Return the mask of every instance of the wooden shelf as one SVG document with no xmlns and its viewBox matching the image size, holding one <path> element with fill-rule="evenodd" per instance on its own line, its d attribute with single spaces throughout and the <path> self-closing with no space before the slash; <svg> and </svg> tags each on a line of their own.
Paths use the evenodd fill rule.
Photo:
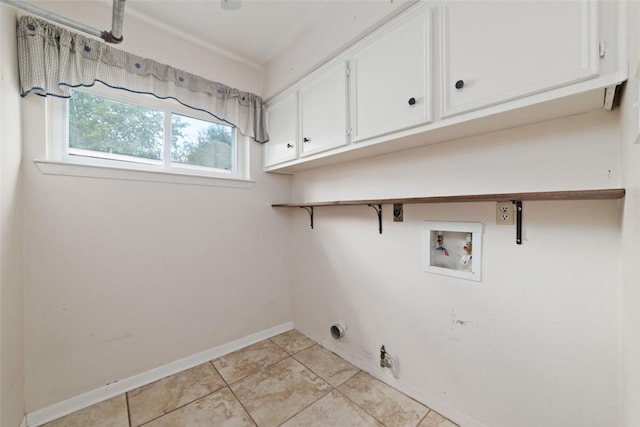
<svg viewBox="0 0 640 427">
<path fill-rule="evenodd" d="M 538 192 L 504 193 L 467 195 L 398 198 L 359 200 L 330 201 L 320 202 L 287 203 L 273 204 L 272 207 L 308 207 L 331 206 L 366 205 L 399 204 L 419 204 L 442 203 L 473 202 L 510 201 L 512 200 L 525 201 L 597 200 L 612 199 L 619 199 L 625 197 L 625 189 L 620 188 L 616 189 L 585 190 L 565 191 Z"/>
<path fill-rule="evenodd" d="M 523 201 L 554 201 L 577 200 L 611 200 L 620 199 L 625 196 L 625 188 L 615 189 L 580 190 L 562 191 L 538 192 L 504 193 L 422 197 L 352 200 L 316 202 L 290 203 L 273 204 L 272 207 L 303 208 L 309 213 L 311 229 L 314 227 L 314 207 L 331 206 L 345 206 L 362 205 L 369 206 L 375 209 L 378 219 L 379 233 L 382 234 L 382 204 L 394 204 L 394 212 L 397 206 L 402 213 L 402 206 L 397 205 L 411 204 L 450 203 L 473 202 L 491 202 L 510 201 L 515 205 L 516 217 L 516 244 L 522 244 L 522 225 Z"/>
</svg>

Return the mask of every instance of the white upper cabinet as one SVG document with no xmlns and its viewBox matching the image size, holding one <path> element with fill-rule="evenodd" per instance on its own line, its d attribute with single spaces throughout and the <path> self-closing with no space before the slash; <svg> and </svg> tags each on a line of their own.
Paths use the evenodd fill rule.
<svg viewBox="0 0 640 427">
<path fill-rule="evenodd" d="M 269 171 L 290 172 L 402 150 L 599 109 L 612 109 L 611 100 L 628 76 L 628 2 L 600 0 L 435 0 L 417 2 L 301 80 L 269 103 L 269 129 L 272 141 L 265 145 L 265 169 Z M 297 105 L 289 97 L 297 97 Z M 291 119 L 294 110 L 298 119 Z"/>
<path fill-rule="evenodd" d="M 300 112 L 300 131 L 301 143 L 300 156 L 305 156 L 348 144 L 346 128 L 347 120 L 347 73 L 346 62 L 341 61 L 319 73 L 315 78 L 300 88 L 299 92 Z"/>
<path fill-rule="evenodd" d="M 354 52 L 351 58 L 351 69 L 352 83 L 351 87 L 353 139 L 354 142 L 427 123 L 432 121 L 431 70 L 431 18 L 429 9 L 423 6 L 421 12 L 404 18 L 364 42 L 362 47 Z"/>
<path fill-rule="evenodd" d="M 298 103 L 297 92 L 293 92 L 267 108 L 267 128 L 270 139 L 264 146 L 264 166 L 267 167 L 297 158 L 298 122 Z"/>
<path fill-rule="evenodd" d="M 441 116 L 445 117 L 473 110 L 597 77 L 599 69 L 597 1 L 463 1 L 456 0 L 443 2 L 440 25 L 441 69 Z"/>
</svg>

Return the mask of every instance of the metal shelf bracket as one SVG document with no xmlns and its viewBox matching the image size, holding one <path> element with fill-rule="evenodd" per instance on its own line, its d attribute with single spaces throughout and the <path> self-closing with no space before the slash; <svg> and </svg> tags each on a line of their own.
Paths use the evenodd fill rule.
<svg viewBox="0 0 640 427">
<path fill-rule="evenodd" d="M 625 188 L 612 188 L 608 189 L 531 192 L 509 193 L 480 194 L 402 198 L 374 199 L 331 201 L 312 203 L 308 202 L 300 203 L 290 203 L 272 204 L 273 207 L 283 207 L 290 208 L 297 207 L 304 208 L 310 214 L 311 226 L 313 230 L 313 206 L 368 206 L 373 208 L 378 215 L 379 233 L 382 234 L 382 204 L 394 204 L 394 220 L 399 216 L 396 212 L 396 205 L 409 204 L 449 203 L 464 202 L 500 202 L 509 201 L 515 206 L 516 222 L 516 244 L 521 245 L 522 241 L 523 201 L 554 201 L 577 200 L 617 200 L 625 197 L 626 192 Z"/>
<path fill-rule="evenodd" d="M 376 205 L 372 204 L 368 204 L 368 206 L 373 208 L 376 212 L 378 217 L 379 230 L 379 234 L 382 234 L 382 204 L 378 204 Z"/>
<path fill-rule="evenodd" d="M 312 206 L 309 207 L 305 206 L 300 206 L 300 207 L 308 212 L 310 217 L 310 228 L 313 229 L 314 227 L 314 207 Z"/>
<path fill-rule="evenodd" d="M 516 214 L 516 243 L 521 246 L 522 243 L 522 218 L 523 210 L 522 201 L 518 200 L 512 200 L 512 202 L 515 206 Z"/>
</svg>

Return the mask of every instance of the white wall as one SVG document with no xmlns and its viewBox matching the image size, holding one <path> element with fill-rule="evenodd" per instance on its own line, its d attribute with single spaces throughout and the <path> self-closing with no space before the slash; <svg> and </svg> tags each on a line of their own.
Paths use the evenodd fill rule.
<svg viewBox="0 0 640 427">
<path fill-rule="evenodd" d="M 621 152 L 623 171 L 623 181 L 627 191 L 625 199 L 625 208 L 622 223 L 622 255 L 621 259 L 622 273 L 622 309 L 621 316 L 622 338 L 621 369 L 622 389 L 621 411 L 622 415 L 621 425 L 631 427 L 640 426 L 640 272 L 637 266 L 640 241 L 640 126 L 638 119 L 638 92 L 640 88 L 638 82 L 638 72 L 640 65 L 640 30 L 636 24 L 640 18 L 640 3 L 631 1 L 629 17 L 631 33 L 630 42 L 630 77 L 623 100 L 623 109 L 624 113 L 622 125 L 623 133 Z"/>
<path fill-rule="evenodd" d="M 17 70 L 15 66 L 16 56 L 15 15 L 12 9 L 0 4 L 0 85 L 0 425 L 8 427 L 17 427 L 22 420 L 25 412 L 24 395 L 24 375 L 23 281 L 22 276 L 22 222 L 21 218 L 22 196 L 20 169 L 21 165 L 21 150 L 20 117 Z"/>
<path fill-rule="evenodd" d="M 288 260 L 291 256 L 290 215 L 270 207 L 272 201 L 286 199 L 290 193 L 290 177 L 261 173 L 261 146 L 251 142 L 251 177 L 257 182 L 252 189 L 241 189 L 43 175 L 32 161 L 45 156 L 45 100 L 31 95 L 22 101 L 24 120 L 24 226 L 26 405 L 29 413 L 108 384 L 292 320 Z M 242 67 L 176 42 L 161 48 L 158 43 L 165 35 L 151 27 L 140 24 L 124 36 L 143 47 L 142 36 L 147 42 L 146 56 L 168 62 L 183 69 L 245 89 L 253 89 L 259 77 L 242 74 Z M 94 15 L 89 13 L 83 21 L 89 22 Z M 73 7 L 87 7 L 74 1 Z"/>
<path fill-rule="evenodd" d="M 367 207 L 316 208 L 314 230 L 310 230 L 305 212 L 294 212 L 294 320 L 297 328 L 344 357 L 465 425 L 537 427 L 568 425 L 590 426 L 619 425 L 619 331 L 621 285 L 620 274 L 622 201 L 577 201 L 569 202 L 524 202 L 524 244 L 515 245 L 515 228 L 495 225 L 495 203 L 405 205 L 404 223 L 392 223 L 390 206 L 384 206 L 383 235 L 378 234 L 374 210 Z M 620 186 L 620 113 L 597 112 L 294 174 L 292 200 L 307 201 L 616 187 Z M 483 278 L 481 283 L 429 274 L 421 270 L 423 220 L 476 221 L 484 223 Z M 397 379 L 378 367 L 378 349 L 382 343 L 398 361 Z M 343 342 L 330 339 L 329 328 L 336 319 L 347 323 L 347 333 Z"/>
<path fill-rule="evenodd" d="M 636 426 L 640 424 L 640 368 L 640 275 L 636 267 L 640 228 L 638 116 L 638 53 L 640 32 L 632 24 L 631 78 L 620 109 L 613 113 L 595 112 L 388 155 L 306 171 L 293 176 L 292 202 L 435 195 L 627 187 L 627 197 L 620 201 L 528 202 L 524 204 L 524 245 L 516 246 L 514 228 L 495 225 L 495 203 L 424 205 L 405 205 L 404 223 L 392 223 L 390 206 L 384 207 L 384 235 L 378 235 L 374 210 L 367 207 L 316 208 L 314 230 L 310 230 L 306 212 L 293 211 L 294 293 L 293 304 L 296 327 L 341 355 L 465 425 L 513 426 L 570 425 L 591 426 L 614 425 Z M 477 283 L 423 273 L 421 265 L 423 220 L 478 221 L 484 223 L 483 282 Z M 265 69 L 265 94 L 270 94 L 307 71 L 317 48 L 322 54 L 331 50 L 320 32 L 310 32 Z M 396 377 L 378 367 L 378 349 L 382 343 L 399 359 Z M 347 336 L 340 342 L 330 339 L 329 326 L 337 320 L 347 324 Z M 352 33 L 339 26 L 328 40 Z M 630 22 L 640 14 L 639 6 L 631 4 Z"/>
</svg>

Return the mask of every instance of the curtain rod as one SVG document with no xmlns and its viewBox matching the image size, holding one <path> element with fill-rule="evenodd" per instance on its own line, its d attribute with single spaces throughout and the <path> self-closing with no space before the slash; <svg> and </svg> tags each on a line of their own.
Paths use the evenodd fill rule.
<svg viewBox="0 0 640 427">
<path fill-rule="evenodd" d="M 40 17 L 66 26 L 102 39 L 106 42 L 116 44 L 122 42 L 123 38 L 122 34 L 124 14 L 124 8 L 125 0 L 113 0 L 112 27 L 112 31 L 102 31 L 46 10 L 28 3 L 23 0 L 0 0 L 0 3 L 22 10 Z"/>
</svg>

